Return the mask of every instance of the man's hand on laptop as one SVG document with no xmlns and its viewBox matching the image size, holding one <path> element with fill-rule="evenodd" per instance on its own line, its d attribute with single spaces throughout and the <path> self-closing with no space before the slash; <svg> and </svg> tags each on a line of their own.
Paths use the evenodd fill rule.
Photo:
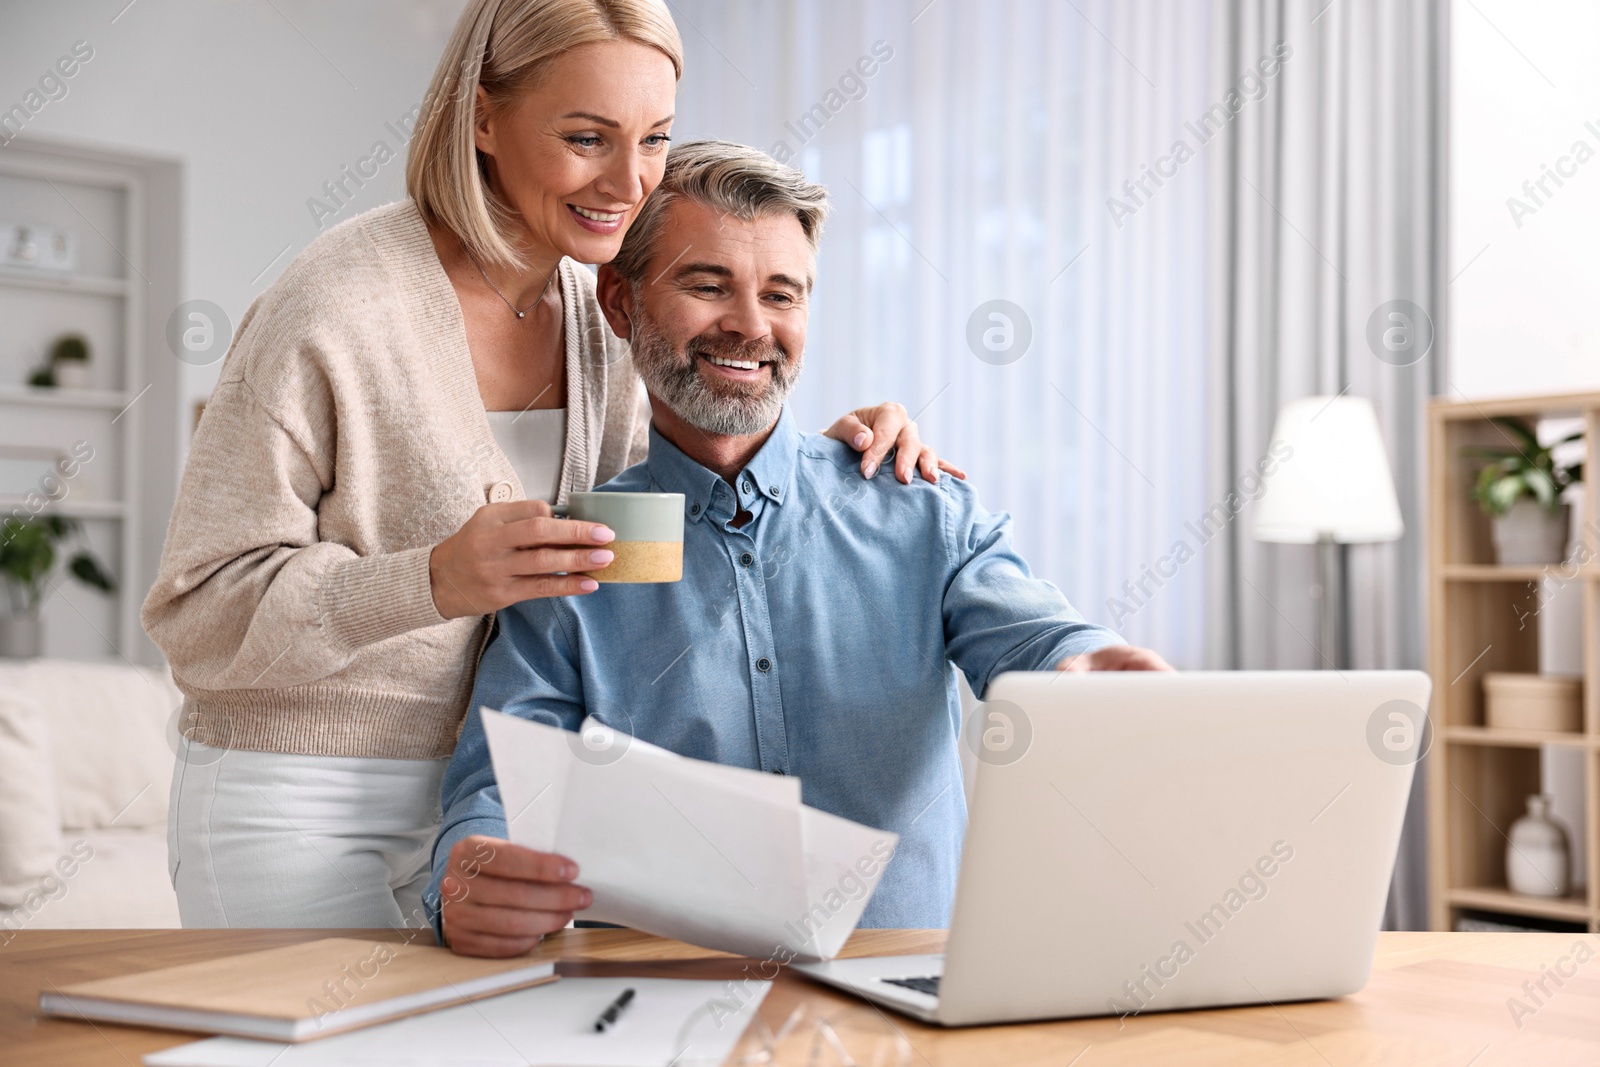
<svg viewBox="0 0 1600 1067">
<path fill-rule="evenodd" d="M 573 882 L 578 873 L 576 863 L 558 854 L 540 852 L 503 840 L 474 835 L 456 842 L 451 850 L 446 873 L 440 885 L 442 927 L 446 944 L 459 955 L 487 957 L 514 957 L 532 950 L 545 934 L 565 927 L 575 912 L 592 904 L 592 891 Z"/>
<path fill-rule="evenodd" d="M 1113 645 L 1064 659 L 1056 665 L 1055 670 L 1069 672 L 1110 671 L 1174 671 L 1173 667 L 1153 650 L 1127 645 Z"/>
</svg>

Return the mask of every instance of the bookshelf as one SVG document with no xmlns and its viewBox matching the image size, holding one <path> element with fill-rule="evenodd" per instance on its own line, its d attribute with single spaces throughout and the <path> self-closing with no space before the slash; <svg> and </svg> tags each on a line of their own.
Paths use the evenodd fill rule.
<svg viewBox="0 0 1600 1067">
<path fill-rule="evenodd" d="M 1431 717 L 1435 744 L 1428 758 L 1430 927 L 1449 931 L 1464 914 L 1515 924 L 1528 921 L 1600 933 L 1600 494 L 1586 484 L 1577 525 L 1580 537 L 1569 546 L 1567 563 L 1544 566 L 1496 566 L 1488 519 L 1471 498 L 1472 479 L 1483 459 L 1463 454 L 1471 446 L 1503 446 L 1505 439 L 1491 417 L 1515 416 L 1536 424 L 1549 419 L 1581 419 L 1585 429 L 1585 472 L 1590 483 L 1600 474 L 1600 392 L 1481 400 L 1438 400 L 1430 404 L 1427 575 L 1429 668 L 1435 684 Z M 1564 624 L 1543 608 L 1557 596 L 1570 597 L 1579 621 L 1584 683 L 1582 729 L 1567 734 L 1487 727 L 1482 682 L 1488 671 L 1539 672 L 1542 627 Z M 1524 813 L 1526 797 L 1549 788 L 1544 778 L 1552 753 L 1581 770 L 1582 829 L 1567 821 L 1569 833 L 1583 838 L 1586 870 L 1574 870 L 1574 882 L 1587 883 L 1565 899 L 1549 899 L 1514 894 L 1507 888 L 1504 858 L 1511 826 Z"/>
<path fill-rule="evenodd" d="M 165 343 L 166 319 L 178 302 L 181 271 L 181 166 L 177 161 L 23 135 L 12 140 L 0 155 L 0 217 L 8 222 L 60 227 L 74 233 L 78 247 L 77 268 L 67 276 L 0 268 L 0 454 L 69 456 L 77 448 L 92 448 L 93 456 L 64 484 L 65 491 L 41 505 L 41 494 L 21 476 L 10 476 L 0 491 L 0 515 L 58 514 L 80 520 L 88 547 L 110 569 L 119 587 L 106 597 L 57 574 L 43 606 L 43 653 L 49 657 L 159 663 L 159 655 L 140 629 L 138 610 L 153 577 L 176 486 L 182 426 L 176 412 L 180 364 Z M 24 384 L 55 338 L 70 332 L 87 336 L 92 350 L 88 388 L 39 388 Z"/>
</svg>

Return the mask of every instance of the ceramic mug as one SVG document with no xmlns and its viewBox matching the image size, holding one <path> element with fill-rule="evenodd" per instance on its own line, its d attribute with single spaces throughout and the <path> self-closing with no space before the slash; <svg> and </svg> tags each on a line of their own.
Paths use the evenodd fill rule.
<svg viewBox="0 0 1600 1067">
<path fill-rule="evenodd" d="M 685 496 L 675 493 L 607 492 L 579 492 L 570 495 L 566 504 L 553 508 L 556 516 L 606 525 L 616 534 L 615 540 L 603 546 L 616 554 L 613 563 L 594 571 L 584 573 L 602 583 L 659 583 L 680 581 L 682 574 L 682 550 Z"/>
</svg>

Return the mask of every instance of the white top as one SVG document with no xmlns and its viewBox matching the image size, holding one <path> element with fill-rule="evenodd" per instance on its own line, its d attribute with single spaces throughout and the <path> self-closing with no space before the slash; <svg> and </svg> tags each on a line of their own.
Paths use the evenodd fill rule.
<svg viewBox="0 0 1600 1067">
<path fill-rule="evenodd" d="M 558 408 L 518 411 L 486 411 L 492 433 L 520 480 L 527 499 L 554 503 L 558 494 L 566 436 L 567 409 Z"/>
</svg>

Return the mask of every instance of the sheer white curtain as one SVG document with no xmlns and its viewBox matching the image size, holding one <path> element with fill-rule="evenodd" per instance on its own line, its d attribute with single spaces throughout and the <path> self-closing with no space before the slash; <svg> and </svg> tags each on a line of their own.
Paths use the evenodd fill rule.
<svg viewBox="0 0 1600 1067">
<path fill-rule="evenodd" d="M 675 140 L 714 136 L 754 144 L 792 162 L 829 187 L 835 210 L 825 233 L 804 376 L 793 404 L 804 425 L 816 428 L 858 403 L 898 398 L 942 453 L 968 470 L 988 507 L 1014 515 L 1017 543 L 1037 573 L 1059 584 L 1082 613 L 1164 653 L 1179 666 L 1200 667 L 1204 651 L 1204 539 L 1192 531 L 1206 509 L 1206 148 L 1184 127 L 1208 108 L 1208 3 L 921 0 L 670 0 L 687 48 Z M 1180 139 L 1195 157 L 1172 158 Z"/>
<path fill-rule="evenodd" d="M 1216 214 L 1214 396 L 1213 492 L 1220 493 L 1267 448 L 1277 412 L 1286 401 L 1313 394 L 1365 396 L 1375 404 L 1406 527 L 1402 540 L 1347 547 L 1341 594 L 1348 613 L 1351 665 L 1357 668 L 1423 668 L 1423 439 L 1426 399 L 1443 391 L 1447 279 L 1445 251 L 1448 5 L 1434 0 L 1395 0 L 1382 4 L 1328 4 L 1326 0 L 1217 0 L 1217 66 L 1223 78 L 1279 47 L 1287 51 L 1274 92 L 1240 113 L 1221 138 L 1213 172 Z M 1218 667 L 1306 669 L 1328 661 L 1315 645 L 1314 556 L 1309 547 L 1256 543 L 1240 521 L 1217 539 L 1209 631 Z M 1425 760 L 1413 785 L 1385 922 L 1388 928 L 1425 929 Z M 1395 300 L 1409 301 L 1432 326 L 1432 348 L 1401 360 L 1372 348 L 1367 325 Z"/>
</svg>

